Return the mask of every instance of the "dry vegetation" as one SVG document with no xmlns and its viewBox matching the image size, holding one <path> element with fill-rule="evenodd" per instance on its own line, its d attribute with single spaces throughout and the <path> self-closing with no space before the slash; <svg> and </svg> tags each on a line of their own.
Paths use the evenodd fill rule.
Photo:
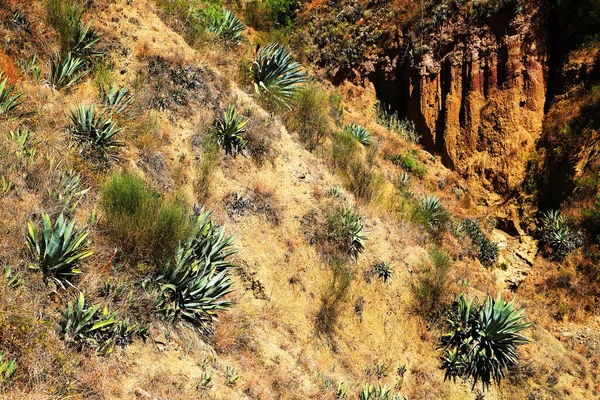
<svg viewBox="0 0 600 400">
<path fill-rule="evenodd" d="M 379 124 L 372 90 L 345 83 L 336 89 L 316 78 L 289 99 L 290 109 L 274 106 L 255 92 L 246 73 L 257 43 L 276 36 L 276 32 L 245 31 L 243 43 L 236 47 L 202 28 L 212 10 L 205 9 L 191 20 L 183 18 L 188 1 L 100 0 L 85 3 L 83 18 L 101 37 L 88 74 L 70 88 L 56 90 L 50 81 L 49 58 L 66 43 L 50 24 L 44 0 L 23 2 L 0 0 L 0 36 L 7 38 L 0 53 L 0 67 L 16 92 L 24 92 L 21 105 L 0 118 L 0 351 L 18 367 L 10 380 L 0 374 L 0 394 L 13 399 L 66 398 L 105 398 L 326 399 L 357 398 L 364 385 L 373 384 L 410 399 L 476 399 L 471 380 L 444 380 L 439 339 L 446 330 L 445 313 L 460 293 L 483 300 L 487 294 L 515 298 L 533 326 L 523 334 L 533 342 L 518 348 L 522 359 L 499 385 L 491 387 L 485 398 L 593 398 L 600 395 L 597 321 L 592 321 L 593 302 L 581 302 L 576 310 L 572 295 L 587 296 L 590 284 L 577 276 L 578 259 L 571 257 L 561 267 L 540 255 L 515 295 L 506 286 L 516 268 L 517 239 L 505 237 L 499 260 L 483 254 L 481 243 L 497 233 L 485 208 L 472 203 L 467 184 L 407 137 Z M 197 233 L 194 226 L 203 209 L 212 211 L 210 227 L 224 226 L 223 239 L 233 236 L 231 266 L 218 265 L 210 279 L 225 271 L 233 282 L 214 318 L 203 312 L 187 314 L 182 302 L 164 294 L 173 281 L 166 277 Z M 40 258 L 26 243 L 28 221 L 39 225 L 44 211 L 55 221 L 61 213 L 88 231 L 89 248 L 94 254 L 78 262 L 82 272 L 55 285 L 49 276 L 31 268 Z M 118 129 L 115 146 L 87 138 L 87 148 L 74 138 L 70 114 L 79 105 L 92 105 Z M 231 103 L 245 120 L 244 147 L 237 157 L 226 153 L 215 140 L 215 123 Z M 65 312 L 81 292 L 85 294 L 85 310 L 99 306 L 93 320 L 112 329 L 90 328 L 77 338 L 65 336 Z M 120 111 L 105 101 L 111 83 L 133 94 L 132 107 Z M 38 78 L 16 64 L 36 55 L 41 72 Z M 465 230 L 464 217 L 477 219 L 483 228 L 477 240 Z M 344 132 L 342 127 L 360 122 L 369 137 Z M 134 328 L 126 332 L 111 328 L 124 321 Z M 165 302 L 182 308 L 164 313 Z M 110 158 L 89 155 L 109 149 Z M 99 133 L 106 124 L 97 123 L 90 136 Z M 101 343 L 111 343 L 110 351 L 99 351 Z"/>
</svg>

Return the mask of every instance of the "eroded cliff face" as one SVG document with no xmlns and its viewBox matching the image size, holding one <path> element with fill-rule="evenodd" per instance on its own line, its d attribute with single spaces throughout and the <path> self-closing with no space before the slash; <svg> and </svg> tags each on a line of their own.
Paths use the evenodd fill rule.
<svg viewBox="0 0 600 400">
<path fill-rule="evenodd" d="M 441 156 L 444 163 L 464 176 L 470 178 L 484 189 L 500 194 L 503 198 L 520 189 L 526 174 L 527 161 L 542 131 L 547 85 L 547 45 L 541 24 L 544 20 L 540 8 L 532 8 L 518 14 L 503 13 L 481 24 L 474 24 L 467 13 L 459 14 L 437 29 L 426 40 L 426 51 L 412 63 L 399 57 L 393 60 L 394 68 L 387 67 L 388 74 L 375 76 L 373 81 L 382 99 L 391 103 L 416 124 L 418 130 L 423 136 L 423 144 L 431 151 Z"/>
</svg>

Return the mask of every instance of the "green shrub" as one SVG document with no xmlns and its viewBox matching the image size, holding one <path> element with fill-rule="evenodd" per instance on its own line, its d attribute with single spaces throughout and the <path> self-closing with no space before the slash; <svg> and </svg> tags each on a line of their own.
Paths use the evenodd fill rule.
<svg viewBox="0 0 600 400">
<path fill-rule="evenodd" d="M 518 361 L 517 346 L 530 342 L 520 333 L 532 324 L 523 322 L 525 318 L 522 310 L 517 310 L 514 306 L 514 301 L 506 303 L 500 295 L 494 300 L 488 296 L 484 304 L 480 305 L 468 300 L 462 294 L 447 317 L 447 327 L 449 332 L 442 337 L 442 345 L 445 349 L 442 359 L 442 367 L 445 371 L 445 379 L 468 378 L 473 378 L 473 389 L 480 380 L 485 391 L 492 382 L 498 384 L 505 375 L 509 368 L 515 366 Z"/>
<path fill-rule="evenodd" d="M 351 124 L 344 127 L 344 131 L 351 135 L 353 137 L 360 143 L 364 146 L 370 146 L 372 139 L 371 135 L 365 128 L 360 125 L 356 124 Z"/>
<path fill-rule="evenodd" d="M 84 11 L 83 2 L 78 0 L 46 0 L 46 14 L 48 23 L 55 29 L 59 37 L 59 41 L 63 52 L 67 52 L 69 48 L 69 43 L 75 36 L 77 31 L 81 25 L 81 18 Z"/>
<path fill-rule="evenodd" d="M 397 111 L 392 111 L 391 107 L 385 105 L 384 103 L 378 102 L 376 106 L 377 116 L 377 122 L 385 127 L 390 131 L 396 133 L 405 140 L 415 143 L 419 143 L 421 136 L 416 131 L 414 123 L 406 119 L 400 119 Z"/>
<path fill-rule="evenodd" d="M 450 220 L 449 212 L 446 210 L 443 204 L 438 197 L 433 195 L 429 196 L 425 195 L 419 199 L 414 215 L 415 221 L 422 224 L 433 232 L 441 232 L 447 228 Z"/>
<path fill-rule="evenodd" d="M 75 228 L 75 221 L 70 222 L 64 218 L 63 214 L 59 215 L 53 227 L 49 214 L 42 213 L 42 225 L 40 230 L 33 221 L 28 221 L 28 231 L 27 242 L 31 250 L 38 258 L 38 264 L 31 267 L 41 269 L 46 278 L 51 278 L 60 286 L 64 288 L 64 283 L 69 283 L 71 278 L 82 273 L 77 264 L 94 253 L 86 250 L 88 232 L 84 229 L 80 230 Z"/>
<path fill-rule="evenodd" d="M 121 128 L 117 128 L 115 123 L 107 113 L 96 115 L 94 104 L 88 107 L 82 106 L 77 106 L 75 110 L 70 113 L 69 118 L 72 124 L 68 129 L 70 133 L 74 136 L 75 140 L 86 147 L 86 152 L 94 152 L 102 158 L 112 154 L 119 147 L 123 146 L 123 143 L 114 139 L 114 136 L 121 131 Z"/>
<path fill-rule="evenodd" d="M 451 265 L 452 259 L 447 253 L 434 247 L 429 254 L 430 261 L 422 265 L 418 274 L 411 284 L 411 289 L 415 297 L 417 309 L 425 316 L 429 319 L 434 320 L 439 318 L 440 314 L 443 309 L 448 291 L 448 275 Z"/>
<path fill-rule="evenodd" d="M 421 179 L 425 177 L 427 173 L 427 168 L 424 164 L 419 161 L 409 152 L 399 155 L 394 155 L 390 157 L 390 161 L 394 164 L 401 167 L 412 174 Z"/>
<path fill-rule="evenodd" d="M 204 139 L 201 144 L 200 154 L 196 166 L 196 179 L 194 183 L 194 189 L 199 201 L 203 202 L 209 197 L 212 184 L 214 180 L 215 172 L 219 162 L 219 148 L 215 140 L 211 137 Z"/>
<path fill-rule="evenodd" d="M 392 277 L 393 273 L 393 268 L 391 263 L 389 262 L 376 262 L 372 267 L 372 272 L 385 282 Z"/>
<path fill-rule="evenodd" d="M 227 154 L 235 156 L 243 151 L 247 145 L 244 136 L 246 131 L 244 128 L 247 123 L 247 120 L 240 116 L 238 116 L 236 108 L 234 105 L 229 105 L 221 118 L 216 121 L 215 126 L 215 138 L 216 142 L 225 152 Z"/>
<path fill-rule="evenodd" d="M 233 283 L 230 278 L 229 271 L 233 266 L 227 259 L 236 251 L 231 249 L 233 238 L 224 238 L 224 228 L 215 226 L 210 217 L 210 213 L 203 210 L 196 220 L 192 234 L 186 241 L 180 244 L 174 260 L 166 263 L 160 272 L 157 281 L 160 287 L 160 291 L 155 302 L 155 310 L 162 314 L 168 321 L 173 322 L 180 318 L 184 318 L 198 325 L 204 329 L 208 329 L 208 323 L 216 318 L 218 310 L 224 310 L 232 305 L 232 301 L 222 298 L 233 291 L 231 287 Z"/>
<path fill-rule="evenodd" d="M 64 89 L 68 89 L 75 85 L 89 72 L 85 67 L 85 60 L 77 57 L 74 57 L 70 51 L 64 57 L 58 54 L 51 58 L 50 63 L 50 82 L 56 90 Z"/>
<path fill-rule="evenodd" d="M 275 105 L 280 105 L 289 108 L 288 104 L 294 94 L 306 79 L 307 74 L 301 70 L 301 65 L 293 60 L 291 53 L 286 50 L 283 46 L 277 43 L 271 43 L 266 46 L 259 49 L 250 67 L 250 76 L 253 82 L 255 90 L 259 95 Z"/>
<path fill-rule="evenodd" d="M 297 7 L 296 0 L 266 0 L 265 5 L 270 17 L 270 20 L 274 22 L 275 27 L 280 28 L 286 28 L 291 26 L 294 19 Z"/>
<path fill-rule="evenodd" d="M 16 379 L 15 375 L 17 368 L 17 364 L 15 359 L 9 360 L 5 360 L 5 353 L 0 352 L 0 387 L 11 384 Z"/>
<path fill-rule="evenodd" d="M 102 205 L 106 215 L 106 225 L 114 243 L 135 261 L 144 261 L 159 265 L 172 256 L 176 251 L 178 242 L 186 237 L 189 228 L 183 205 L 177 200 L 164 200 L 156 193 L 140 178 L 133 174 L 125 173 L 119 173 L 110 177 L 101 190 Z"/>
<path fill-rule="evenodd" d="M 290 28 L 295 18 L 298 7 L 296 0 L 250 0 L 245 4 L 244 13 L 245 18 L 248 24 L 260 31 L 269 31 L 274 28 L 278 29 L 282 29 Z"/>
<path fill-rule="evenodd" d="M 361 253 L 364 252 L 364 246 L 365 234 L 363 230 L 362 217 L 358 212 L 345 206 L 341 206 L 328 218 L 327 225 L 327 234 L 330 241 L 335 244 L 338 250 L 349 255 L 351 259 L 356 260 Z"/>
<path fill-rule="evenodd" d="M 14 85 L 7 84 L 8 78 L 3 78 L 3 71 L 0 70 L 0 117 L 7 114 L 15 109 L 23 102 L 18 100 L 26 92 L 15 93 L 13 94 Z"/>
<path fill-rule="evenodd" d="M 223 8 L 223 12 L 212 19 L 209 27 L 209 31 L 213 32 L 222 39 L 228 43 L 235 45 L 239 45 L 243 39 L 242 34 L 246 27 L 236 15 L 231 11 Z"/>
<path fill-rule="evenodd" d="M 297 131 L 301 141 L 304 143 L 309 151 L 314 151 L 318 146 L 322 145 L 326 137 L 330 134 L 331 130 L 329 126 L 327 104 L 327 94 L 315 85 L 307 85 L 298 91 L 294 99 L 293 111 L 290 112 L 289 124 L 290 128 Z"/>
<path fill-rule="evenodd" d="M 583 245 L 583 238 L 581 234 L 573 230 L 569 225 L 566 219 L 558 210 L 554 211 L 551 210 L 544 213 L 540 221 L 541 225 L 539 230 L 542 242 L 551 248 L 550 258 L 554 260 L 562 260 L 567 257 L 570 252 Z"/>
<path fill-rule="evenodd" d="M 524 6 L 521 0 L 474 0 L 472 4 L 470 12 L 476 21 L 480 21 L 491 18 L 501 12 L 507 11 L 513 13 L 520 13 L 524 11 Z"/>
<path fill-rule="evenodd" d="M 332 140 L 332 163 L 334 168 L 339 172 L 343 172 L 352 161 L 359 161 L 360 150 L 357 142 L 351 135 L 343 131 L 334 134 Z"/>
<path fill-rule="evenodd" d="M 497 244 L 491 241 L 482 231 L 478 221 L 469 219 L 465 219 L 463 225 L 463 229 L 470 238 L 474 246 L 478 247 L 478 258 L 482 264 L 487 267 L 494 265 L 498 258 L 499 250 Z"/>
</svg>

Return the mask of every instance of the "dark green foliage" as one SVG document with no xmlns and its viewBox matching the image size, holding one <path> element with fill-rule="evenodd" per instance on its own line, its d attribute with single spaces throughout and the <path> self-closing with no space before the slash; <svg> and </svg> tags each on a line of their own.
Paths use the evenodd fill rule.
<svg viewBox="0 0 600 400">
<path fill-rule="evenodd" d="M 554 211 L 551 210 L 544 213 L 540 221 L 541 225 L 539 229 L 541 237 L 541 241 L 551 248 L 550 258 L 554 260 L 562 260 L 567 257 L 570 252 L 583 245 L 583 238 L 581 234 L 570 227 L 568 221 L 558 210 Z"/>
<path fill-rule="evenodd" d="M 81 25 L 81 20 L 84 10 L 83 3 L 78 0 L 46 0 L 46 9 L 47 19 L 49 23 L 56 31 L 59 37 L 59 41 L 63 52 L 67 52 L 69 48 L 70 43 L 76 35 Z"/>
<path fill-rule="evenodd" d="M 242 34 L 246 27 L 236 15 L 231 11 L 224 8 L 222 13 L 213 18 L 208 29 L 216 34 L 222 39 L 228 43 L 235 45 L 237 45 L 241 43 L 243 39 Z"/>
<path fill-rule="evenodd" d="M 227 154 L 235 156 L 243 151 L 247 145 L 244 136 L 246 131 L 244 128 L 248 121 L 242 117 L 238 116 L 236 108 L 234 105 L 229 105 L 221 118 L 216 121 L 215 126 L 215 138 L 216 142 L 225 152 Z"/>
<path fill-rule="evenodd" d="M 114 139 L 115 135 L 122 130 L 116 127 L 116 124 L 107 113 L 96 114 L 94 104 L 87 107 L 83 106 L 77 106 L 75 110 L 70 113 L 69 117 L 72 123 L 68 130 L 74 136 L 75 140 L 85 147 L 86 151 L 94 153 L 102 158 L 112 154 L 119 147 L 123 146 L 123 143 Z"/>
<path fill-rule="evenodd" d="M 442 367 L 445 371 L 445 379 L 468 378 L 473 378 L 473 388 L 480 380 L 485 391 L 491 383 L 499 384 L 509 368 L 517 364 L 518 360 L 517 346 L 530 342 L 520 333 L 531 325 L 525 322 L 523 312 L 516 309 L 513 301 L 506 303 L 500 295 L 495 300 L 488 296 L 484 304 L 480 305 L 461 295 L 448 314 L 447 320 L 449 332 L 442 337 L 442 345 L 444 352 L 442 359 Z"/>
<path fill-rule="evenodd" d="M 0 70 L 0 117 L 7 114 L 12 111 L 23 102 L 18 100 L 25 92 L 13 93 L 14 85 L 8 85 L 8 78 L 3 78 L 3 71 Z"/>
<path fill-rule="evenodd" d="M 298 7 L 297 0 L 250 0 L 245 5 L 244 12 L 245 18 L 247 23 L 256 29 L 262 31 L 268 31 L 274 29 L 285 29 L 291 27 L 295 18 Z"/>
<path fill-rule="evenodd" d="M 0 352 L 0 387 L 13 383 L 15 379 L 15 375 L 17 368 L 17 364 L 15 359 L 9 360 L 5 360 L 5 353 Z"/>
<path fill-rule="evenodd" d="M 482 231 L 478 221 L 466 218 L 463 224 L 463 228 L 465 232 L 470 238 L 473 244 L 478 249 L 478 253 L 477 257 L 483 266 L 488 267 L 492 266 L 497 262 L 499 250 L 497 244 L 491 241 Z"/>
<path fill-rule="evenodd" d="M 255 90 L 258 94 L 274 104 L 290 108 L 288 104 L 294 94 L 306 79 L 307 74 L 301 70 L 301 65 L 293 60 L 291 53 L 286 50 L 285 47 L 277 43 L 271 43 L 266 46 L 259 49 L 250 67 L 250 76 L 254 85 Z"/>
<path fill-rule="evenodd" d="M 166 263 L 157 279 L 161 290 L 155 302 L 156 311 L 162 314 L 168 321 L 173 322 L 180 318 L 186 319 L 198 325 L 204 329 L 208 328 L 208 323 L 216 318 L 218 310 L 224 310 L 232 305 L 232 301 L 222 298 L 233 291 L 231 287 L 233 283 L 230 278 L 229 271 L 233 266 L 227 259 L 236 251 L 231 249 L 233 238 L 224 238 L 224 229 L 215 225 L 210 218 L 210 213 L 202 211 L 196 220 L 192 235 L 184 242 L 180 244 L 174 260 Z"/>
<path fill-rule="evenodd" d="M 413 122 L 406 119 L 400 119 L 397 111 L 393 111 L 390 106 L 385 105 L 384 103 L 378 102 L 376 106 L 377 116 L 377 122 L 385 127 L 392 132 L 396 132 L 399 136 L 408 141 L 415 143 L 419 143 L 421 136 L 416 131 L 415 125 Z"/>
<path fill-rule="evenodd" d="M 127 87 L 119 87 L 114 83 L 112 83 L 108 90 L 103 90 L 102 99 L 102 103 L 106 106 L 108 114 L 116 114 L 124 118 L 129 118 L 134 116 L 135 114 L 132 110 L 133 104 L 135 99 L 135 95 L 131 93 Z"/>
<path fill-rule="evenodd" d="M 393 272 L 393 268 L 391 263 L 389 262 L 376 262 L 372 267 L 372 272 L 385 282 L 389 279 L 391 279 Z"/>
<path fill-rule="evenodd" d="M 42 270 L 45 276 L 51 278 L 59 285 L 64 288 L 64 283 L 69 283 L 72 277 L 82 273 L 77 265 L 84 259 L 92 255 L 92 251 L 86 251 L 88 232 L 84 229 L 79 230 L 75 228 L 75 221 L 69 222 L 61 213 L 53 226 L 48 214 L 42 212 L 42 224 L 41 229 L 32 221 L 28 221 L 28 231 L 27 242 L 31 250 L 38 258 L 38 263 L 31 266 Z"/>
<path fill-rule="evenodd" d="M 119 173 L 111 177 L 104 185 L 102 189 L 102 205 L 106 215 L 106 226 L 114 243 L 135 261 L 144 261 L 159 265 L 171 257 L 175 253 L 179 241 L 184 239 L 189 231 L 189 226 L 183 205 L 177 200 L 164 200 L 155 192 L 140 178 L 135 175 L 126 173 Z"/>
<path fill-rule="evenodd" d="M 470 12 L 476 21 L 482 21 L 490 18 L 502 12 L 516 13 L 520 13 L 524 11 L 524 6 L 522 0 L 474 0 L 472 4 Z"/>
<path fill-rule="evenodd" d="M 389 158 L 392 163 L 396 165 L 401 167 L 412 174 L 421 179 L 425 177 L 427 173 L 427 167 L 422 163 L 416 159 L 414 155 L 410 152 L 406 152 L 406 153 L 398 155 L 393 155 Z"/>
<path fill-rule="evenodd" d="M 556 0 L 550 3 L 561 24 L 562 31 L 559 33 L 565 38 L 564 42 L 567 50 L 595 44 L 600 38 L 600 32 L 597 30 L 600 25 L 600 2 L 597 0 Z"/>
<path fill-rule="evenodd" d="M 72 38 L 69 43 L 69 49 L 73 56 L 88 61 L 93 57 L 101 55 L 102 54 L 94 49 L 95 45 L 100 41 L 97 31 L 89 25 L 83 25 L 79 23 Z"/>
<path fill-rule="evenodd" d="M 356 260 L 360 254 L 364 251 L 364 244 L 365 236 L 362 223 L 362 216 L 356 211 L 345 206 L 341 206 L 328 218 L 327 225 L 327 236 L 329 241 L 333 243 L 341 253 L 345 253 L 349 255 L 351 259 Z"/>
</svg>

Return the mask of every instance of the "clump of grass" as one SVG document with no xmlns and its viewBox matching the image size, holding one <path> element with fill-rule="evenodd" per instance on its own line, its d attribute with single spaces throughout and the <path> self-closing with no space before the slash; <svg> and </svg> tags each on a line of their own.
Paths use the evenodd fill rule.
<svg viewBox="0 0 600 400">
<path fill-rule="evenodd" d="M 336 332 L 336 327 L 342 307 L 347 297 L 349 288 L 353 277 L 351 270 L 344 265 L 343 259 L 335 258 L 330 262 L 330 266 L 332 277 L 325 291 L 321 296 L 319 309 L 315 318 L 315 327 L 317 334 L 331 340 Z"/>
<path fill-rule="evenodd" d="M 300 139 L 305 145 L 309 151 L 314 151 L 318 146 L 322 145 L 326 137 L 330 135 L 331 131 L 328 119 L 327 98 L 327 94 L 317 86 L 311 84 L 304 87 L 298 91 L 294 98 L 293 110 L 288 119 L 288 124 L 290 128 L 298 132 Z"/>
<path fill-rule="evenodd" d="M 449 254 L 435 247 L 430 250 L 429 256 L 429 260 L 423 263 L 418 274 L 411 284 L 411 289 L 415 297 L 416 303 L 416 308 L 420 314 L 431 320 L 435 320 L 439 318 L 447 299 L 448 289 L 448 274 L 451 266 L 452 260 Z"/>
<path fill-rule="evenodd" d="M 75 36 L 77 31 L 80 27 L 84 9 L 83 2 L 78 0 L 46 0 L 46 15 L 48 23 L 55 29 L 59 37 L 59 41 L 63 52 L 68 51 L 70 42 Z"/>
<path fill-rule="evenodd" d="M 401 119 L 399 116 L 397 111 L 393 111 L 390 106 L 383 104 L 385 103 L 378 102 L 376 106 L 377 116 L 377 122 L 386 127 L 389 131 L 394 132 L 404 139 L 410 142 L 417 143 L 421 140 L 421 136 L 416 131 L 415 124 L 407 119 Z"/>
<path fill-rule="evenodd" d="M 411 152 L 408 152 L 403 154 L 390 156 L 390 161 L 394 164 L 403 168 L 408 172 L 421 179 L 425 177 L 427 173 L 427 168 L 424 164 L 417 160 Z"/>
<path fill-rule="evenodd" d="M 210 195 L 211 188 L 214 181 L 216 169 L 218 167 L 219 159 L 219 148 L 215 140 L 211 137 L 207 137 L 202 140 L 200 150 L 200 154 L 196 164 L 196 179 L 194 182 L 194 189 L 199 201 L 204 202 Z"/>
<path fill-rule="evenodd" d="M 124 253 L 135 261 L 144 261 L 154 264 L 160 264 L 173 255 L 176 251 L 178 242 L 186 237 L 190 229 L 184 207 L 180 201 L 176 199 L 166 200 L 156 193 L 139 177 L 130 173 L 118 173 L 109 178 L 107 182 L 103 185 L 101 193 L 103 210 L 106 214 L 106 227 L 112 240 Z"/>
</svg>

